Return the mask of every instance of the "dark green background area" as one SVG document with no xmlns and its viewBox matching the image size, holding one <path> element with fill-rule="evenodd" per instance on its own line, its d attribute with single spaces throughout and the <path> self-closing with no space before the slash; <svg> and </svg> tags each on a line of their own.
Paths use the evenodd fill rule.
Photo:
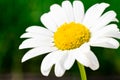
<svg viewBox="0 0 120 80">
<path fill-rule="evenodd" d="M 26 28 L 33 25 L 43 26 L 43 25 L 40 20 L 40 16 L 45 13 L 49 11 L 50 4 L 51 5 L 55 3 L 60 4 L 64 0 L 0 0 L 0 80 L 32 80 L 30 79 L 24 79 L 26 78 L 25 75 L 29 75 L 34 76 L 35 79 L 31 79 L 34 80 L 43 80 L 52 80 L 46 77 L 44 78 L 41 74 L 40 70 L 39 69 L 41 62 L 45 55 L 39 56 L 29 60 L 23 63 L 21 63 L 21 60 L 23 56 L 28 50 L 18 50 L 18 48 L 21 43 L 24 39 L 20 39 L 19 37 L 24 33 Z M 120 48 L 116 49 L 117 50 L 113 49 L 95 48 L 92 48 L 92 50 L 96 55 L 97 56 L 100 63 L 100 67 L 98 70 L 94 71 L 88 68 L 86 68 L 86 70 L 89 80 L 94 79 L 96 78 L 94 77 L 99 77 L 99 79 L 102 80 L 106 79 L 111 80 L 116 80 L 112 77 L 116 77 L 120 75 Z M 84 2 L 85 10 L 86 10 L 91 6 L 95 4 L 96 3 L 105 2 L 110 4 L 110 7 L 105 11 L 111 10 L 113 10 L 117 13 L 117 17 L 119 21 L 120 19 L 120 0 L 82 0 L 83 4 Z M 68 71 L 66 71 L 65 75 L 61 78 L 60 79 L 60 80 L 64 80 L 64 77 L 73 77 L 69 80 L 79 80 L 79 73 L 77 65 L 76 64 Z M 59 79 L 54 76 L 54 72 L 53 69 L 50 74 L 50 76 L 54 77 L 51 79 Z M 109 76 L 114 79 L 109 79 L 105 77 L 109 77 Z M 120 29 L 120 23 L 116 23 L 119 27 Z M 101 77 L 103 78 L 100 79 L 100 76 Z M 9 79 L 5 78 L 8 77 Z M 73 0 L 71 0 L 72 3 Z M 36 77 L 37 75 L 38 79 Z"/>
</svg>

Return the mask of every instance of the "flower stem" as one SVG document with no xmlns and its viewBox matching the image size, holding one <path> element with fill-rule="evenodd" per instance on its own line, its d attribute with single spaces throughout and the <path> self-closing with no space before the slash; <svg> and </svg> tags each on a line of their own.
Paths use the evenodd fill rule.
<svg viewBox="0 0 120 80">
<path fill-rule="evenodd" d="M 77 62 L 79 69 L 81 77 L 81 80 L 87 80 L 85 69 L 83 65 L 78 62 Z"/>
</svg>

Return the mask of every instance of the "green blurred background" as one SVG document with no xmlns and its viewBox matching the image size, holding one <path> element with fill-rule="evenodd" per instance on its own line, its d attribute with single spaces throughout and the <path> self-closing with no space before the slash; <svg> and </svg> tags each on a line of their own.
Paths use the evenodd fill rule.
<svg viewBox="0 0 120 80">
<path fill-rule="evenodd" d="M 30 26 L 35 25 L 43 26 L 43 25 L 40 20 L 40 16 L 45 13 L 49 11 L 50 4 L 51 5 L 55 3 L 60 4 L 64 0 L 0 0 L 0 80 L 80 80 L 78 68 L 76 64 L 68 71 L 67 70 L 64 76 L 60 78 L 56 78 L 54 74 L 53 69 L 51 72 L 49 76 L 50 77 L 43 77 L 39 69 L 41 62 L 45 55 L 39 56 L 29 60 L 23 63 L 21 63 L 21 59 L 25 53 L 26 51 L 27 53 L 28 49 L 24 50 L 18 50 L 18 48 L 21 43 L 24 39 L 20 39 L 19 37 L 24 33 L 26 28 Z M 115 50 L 115 49 L 94 48 L 92 48 L 92 49 L 93 51 L 96 55 L 97 56 L 100 63 L 100 67 L 98 70 L 94 71 L 88 68 L 86 68 L 86 72 L 88 77 L 88 80 L 120 80 L 120 48 Z M 86 10 L 91 6 L 96 3 L 103 2 L 109 3 L 111 6 L 105 11 L 112 10 L 116 11 L 118 20 L 120 20 L 120 4 L 119 6 L 120 0 L 82 0 L 85 6 L 85 10 Z M 119 27 L 120 27 L 120 23 L 117 23 Z"/>
</svg>

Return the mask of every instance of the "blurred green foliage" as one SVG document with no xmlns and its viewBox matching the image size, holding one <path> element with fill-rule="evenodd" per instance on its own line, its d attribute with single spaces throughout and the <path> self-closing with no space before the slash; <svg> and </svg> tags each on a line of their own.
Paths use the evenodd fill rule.
<svg viewBox="0 0 120 80">
<path fill-rule="evenodd" d="M 21 60 L 22 56 L 29 50 L 18 50 L 18 48 L 21 43 L 24 39 L 19 39 L 20 35 L 24 33 L 26 28 L 30 26 L 35 25 L 43 26 L 43 25 L 40 20 L 40 16 L 45 13 L 49 11 L 50 4 L 51 5 L 55 3 L 60 4 L 64 0 L 0 0 L 0 74 L 7 73 L 40 73 L 39 71 L 39 67 L 42 60 L 45 55 L 34 58 L 29 60 L 24 63 L 21 63 Z M 120 73 L 120 48 L 116 50 L 112 49 L 96 48 L 92 48 L 92 49 L 98 58 L 99 62 L 100 62 L 100 66 L 99 70 L 95 71 L 93 71 L 88 68 L 86 68 L 88 76 L 89 75 L 119 75 Z M 84 4 L 86 10 L 91 6 L 96 3 L 105 2 L 110 4 L 111 5 L 106 11 L 110 10 L 114 10 L 118 15 L 117 16 L 118 20 L 120 20 L 120 5 L 119 7 L 120 0 L 82 0 Z M 70 71 L 67 71 L 71 74 L 79 74 L 76 64 L 75 64 Z M 120 25 L 118 22 L 118 26 L 120 27 Z M 71 1 L 72 3 L 72 0 Z"/>
</svg>

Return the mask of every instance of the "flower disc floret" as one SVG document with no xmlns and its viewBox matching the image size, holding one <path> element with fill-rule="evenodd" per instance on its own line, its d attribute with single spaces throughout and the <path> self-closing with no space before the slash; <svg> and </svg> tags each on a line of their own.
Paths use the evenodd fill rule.
<svg viewBox="0 0 120 80">
<path fill-rule="evenodd" d="M 59 27 L 55 33 L 54 34 L 54 42 L 56 47 L 61 50 L 67 50 L 74 49 L 79 47 L 84 43 L 89 41 L 90 37 L 90 31 L 83 25 L 79 23 L 72 22 L 70 23 L 65 23 Z"/>
</svg>

